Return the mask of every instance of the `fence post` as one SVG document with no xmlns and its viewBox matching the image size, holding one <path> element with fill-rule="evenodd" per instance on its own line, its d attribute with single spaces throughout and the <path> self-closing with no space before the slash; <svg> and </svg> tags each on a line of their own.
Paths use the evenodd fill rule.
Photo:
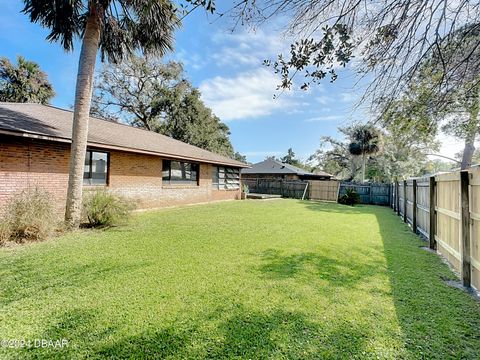
<svg viewBox="0 0 480 360">
<path fill-rule="evenodd" d="M 400 214 L 400 209 L 399 192 L 399 184 L 398 179 L 395 184 L 396 190 L 396 210 L 398 217 Z"/>
<path fill-rule="evenodd" d="M 391 183 L 389 189 L 390 206 L 393 210 L 394 208 L 394 185 L 395 184 Z"/>
<path fill-rule="evenodd" d="M 461 229 L 462 251 L 462 282 L 465 287 L 470 287 L 471 283 L 470 237 L 470 221 L 469 198 L 469 175 L 468 171 L 461 171 L 460 174 L 461 198 Z"/>
<path fill-rule="evenodd" d="M 393 202 L 394 204 L 393 186 L 393 183 L 391 183 L 389 187 L 389 204 L 390 208 L 394 209 L 392 208 L 394 208 Z"/>
<path fill-rule="evenodd" d="M 404 219 L 403 219 L 406 224 L 407 222 L 407 180 L 404 180 L 403 184 L 404 192 L 404 210 L 403 208 L 404 214 Z"/>
<path fill-rule="evenodd" d="M 436 185 L 435 176 L 431 176 L 429 179 L 429 197 L 430 201 L 429 212 L 430 221 L 429 232 L 429 248 L 435 250 L 436 248 L 436 242 L 435 238 L 436 230 L 436 209 L 435 211 L 436 203 L 436 188 L 435 190 Z"/>
<path fill-rule="evenodd" d="M 415 234 L 417 233 L 417 180 L 415 179 L 413 179 L 412 186 L 413 194 L 413 198 L 412 217 L 412 229 Z"/>
</svg>

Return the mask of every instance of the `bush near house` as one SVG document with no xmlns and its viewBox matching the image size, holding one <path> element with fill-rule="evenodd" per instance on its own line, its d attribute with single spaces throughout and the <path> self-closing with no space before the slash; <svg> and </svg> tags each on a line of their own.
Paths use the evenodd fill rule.
<svg viewBox="0 0 480 360">
<path fill-rule="evenodd" d="M 0 232 L 0 244 L 9 241 L 21 242 L 32 241 L 39 241 L 47 239 L 55 230 L 57 223 L 55 216 L 55 211 L 51 195 L 50 193 L 43 189 L 37 187 L 26 189 L 11 198 L 7 204 L 1 219 Z"/>
<path fill-rule="evenodd" d="M 131 201 L 121 196 L 112 193 L 104 189 L 99 189 L 94 191 L 90 191 L 85 194 L 83 205 L 83 221 L 91 227 L 107 227 L 125 224 L 128 220 L 134 207 Z"/>
</svg>

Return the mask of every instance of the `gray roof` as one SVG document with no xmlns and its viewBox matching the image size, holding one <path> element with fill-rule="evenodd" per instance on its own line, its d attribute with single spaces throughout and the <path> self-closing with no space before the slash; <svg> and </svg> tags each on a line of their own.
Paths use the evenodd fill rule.
<svg viewBox="0 0 480 360">
<path fill-rule="evenodd" d="M 263 161 L 252 165 L 251 168 L 246 169 L 242 169 L 242 174 L 293 174 L 305 176 L 321 176 L 330 177 L 334 176 L 322 171 L 316 171 L 315 173 L 309 172 L 301 168 L 272 159 L 267 159 Z"/>
<path fill-rule="evenodd" d="M 155 155 L 176 159 L 182 159 L 238 167 L 248 167 L 248 165 L 200 148 L 185 143 L 157 133 L 93 117 L 90 117 L 89 124 L 88 145 L 103 148 Z M 0 103 L 0 134 L 4 134 L 70 143 L 73 119 L 73 112 L 51 106 L 31 103 Z"/>
</svg>

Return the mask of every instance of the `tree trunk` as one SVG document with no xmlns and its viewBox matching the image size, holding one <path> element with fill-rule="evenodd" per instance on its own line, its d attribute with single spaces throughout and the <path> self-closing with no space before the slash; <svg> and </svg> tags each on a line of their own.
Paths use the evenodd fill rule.
<svg viewBox="0 0 480 360">
<path fill-rule="evenodd" d="M 479 113 L 479 105 L 477 102 L 470 112 L 470 118 L 467 127 L 465 137 L 465 146 L 463 152 L 461 167 L 462 170 L 469 168 L 472 164 L 472 161 L 475 150 L 475 141 L 477 134 L 479 126 L 479 121 L 478 117 Z M 477 97 L 478 99 L 478 92 Z"/>
<path fill-rule="evenodd" d="M 97 9 L 91 9 L 87 20 L 79 61 L 77 77 L 74 109 L 72 133 L 72 139 L 69 169 L 69 176 L 65 218 L 66 224 L 70 227 L 74 228 L 79 226 L 81 218 L 83 177 L 88 131 L 88 126 L 93 84 L 93 79 L 96 59 L 100 38 L 100 27 Z"/>
<path fill-rule="evenodd" d="M 476 131 L 474 134 L 470 133 L 465 140 L 465 146 L 463 152 L 461 167 L 462 171 L 468 168 L 472 165 L 472 161 L 473 155 L 475 151 L 475 139 Z"/>
</svg>

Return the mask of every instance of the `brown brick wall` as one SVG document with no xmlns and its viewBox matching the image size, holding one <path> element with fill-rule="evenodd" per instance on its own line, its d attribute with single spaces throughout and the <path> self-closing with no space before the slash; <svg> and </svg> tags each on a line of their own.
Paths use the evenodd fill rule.
<svg viewBox="0 0 480 360">
<path fill-rule="evenodd" d="M 108 189 L 130 198 L 137 203 L 137 208 L 152 208 L 221 200 L 239 199 L 241 190 L 229 191 L 212 189 L 211 182 L 213 166 L 209 164 L 201 164 L 199 186 L 170 185 L 162 186 L 162 158 L 155 156 L 131 153 L 119 151 L 110 151 L 110 164 Z M 60 212 L 64 208 L 68 178 L 69 144 L 65 144 L 29 139 L 24 139 L 0 135 L 0 207 L 2 207 L 11 196 L 25 188 L 39 186 L 49 191 L 55 198 Z M 86 191 L 96 188 L 96 186 L 85 186 Z"/>
</svg>

